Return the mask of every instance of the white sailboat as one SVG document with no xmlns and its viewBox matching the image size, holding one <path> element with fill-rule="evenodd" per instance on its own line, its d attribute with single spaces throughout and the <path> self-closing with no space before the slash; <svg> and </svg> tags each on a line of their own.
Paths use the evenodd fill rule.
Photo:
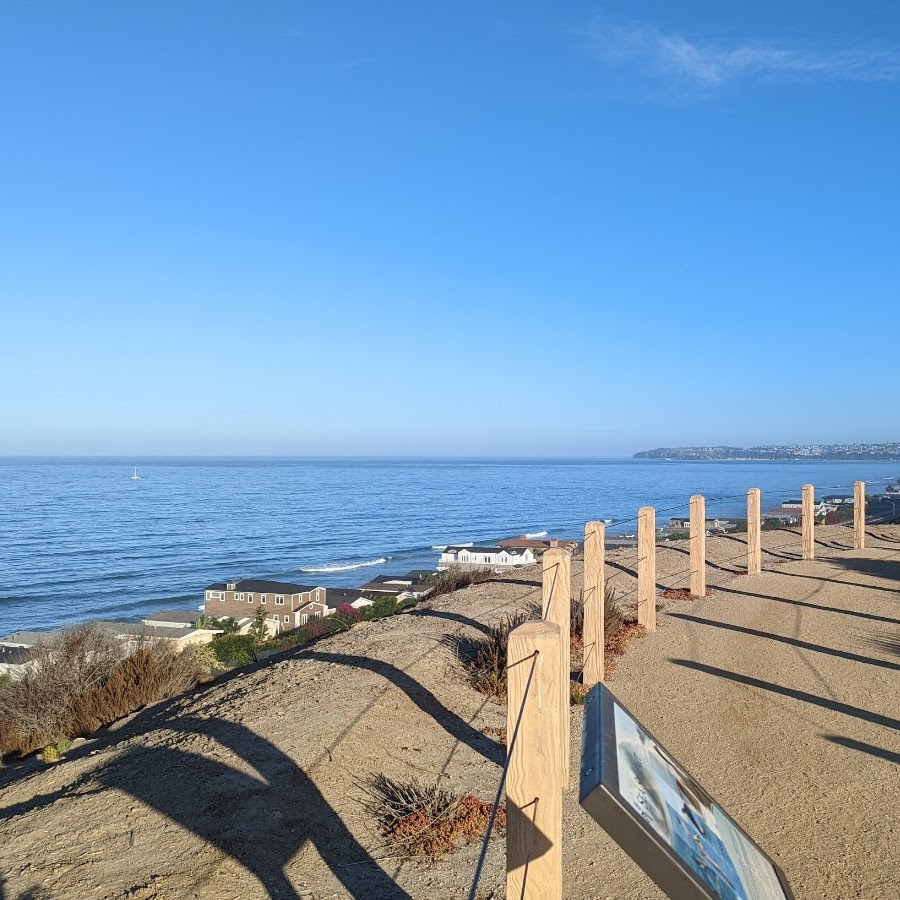
<svg viewBox="0 0 900 900">
<path fill-rule="evenodd" d="M 141 477 L 138 473 L 137 467 L 135 466 L 132 476 L 130 476 L 131 480 L 139 480 L 142 478 Z"/>
</svg>

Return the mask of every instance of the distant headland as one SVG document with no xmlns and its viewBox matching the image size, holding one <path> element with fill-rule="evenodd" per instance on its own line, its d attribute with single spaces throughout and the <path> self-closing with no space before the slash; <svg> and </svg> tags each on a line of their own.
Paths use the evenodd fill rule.
<svg viewBox="0 0 900 900">
<path fill-rule="evenodd" d="M 746 448 L 721 446 L 710 447 L 661 448 L 634 453 L 636 459 L 685 460 L 733 460 L 756 461 L 760 460 L 839 461 L 900 461 L 900 442 L 872 444 L 865 443 L 822 445 L 769 445 Z"/>
</svg>

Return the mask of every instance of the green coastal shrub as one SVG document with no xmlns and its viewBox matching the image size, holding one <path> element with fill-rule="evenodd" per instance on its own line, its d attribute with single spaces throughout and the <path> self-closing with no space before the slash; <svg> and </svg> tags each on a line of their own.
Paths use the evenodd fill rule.
<svg viewBox="0 0 900 900">
<path fill-rule="evenodd" d="M 244 664 L 257 660 L 258 641 L 251 635 L 224 634 L 213 640 L 210 645 L 212 651 L 218 661 L 224 664 Z"/>
<path fill-rule="evenodd" d="M 395 596 L 388 596 L 378 597 L 370 606 L 363 607 L 361 611 L 361 617 L 363 621 L 372 621 L 391 616 L 400 611 L 401 605 Z"/>
</svg>

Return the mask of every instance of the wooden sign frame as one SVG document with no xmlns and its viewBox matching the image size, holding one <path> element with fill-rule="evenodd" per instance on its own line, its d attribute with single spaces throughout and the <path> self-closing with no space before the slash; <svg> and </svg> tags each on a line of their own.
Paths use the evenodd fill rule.
<svg viewBox="0 0 900 900">
<path fill-rule="evenodd" d="M 785 877 L 775 862 L 762 850 L 616 698 L 602 682 L 592 689 L 585 699 L 580 804 L 668 896 L 680 900 L 795 900 Z"/>
</svg>

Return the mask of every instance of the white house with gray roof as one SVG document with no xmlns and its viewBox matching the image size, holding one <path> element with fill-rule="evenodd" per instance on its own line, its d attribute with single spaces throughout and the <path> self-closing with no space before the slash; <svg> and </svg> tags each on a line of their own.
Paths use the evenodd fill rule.
<svg viewBox="0 0 900 900">
<path fill-rule="evenodd" d="M 437 565 L 438 570 L 446 569 L 452 566 L 460 566 L 468 568 L 487 568 L 504 570 L 534 564 L 536 560 L 533 550 L 529 548 L 512 548 L 492 546 L 451 546 L 446 547 L 443 551 Z"/>
</svg>

